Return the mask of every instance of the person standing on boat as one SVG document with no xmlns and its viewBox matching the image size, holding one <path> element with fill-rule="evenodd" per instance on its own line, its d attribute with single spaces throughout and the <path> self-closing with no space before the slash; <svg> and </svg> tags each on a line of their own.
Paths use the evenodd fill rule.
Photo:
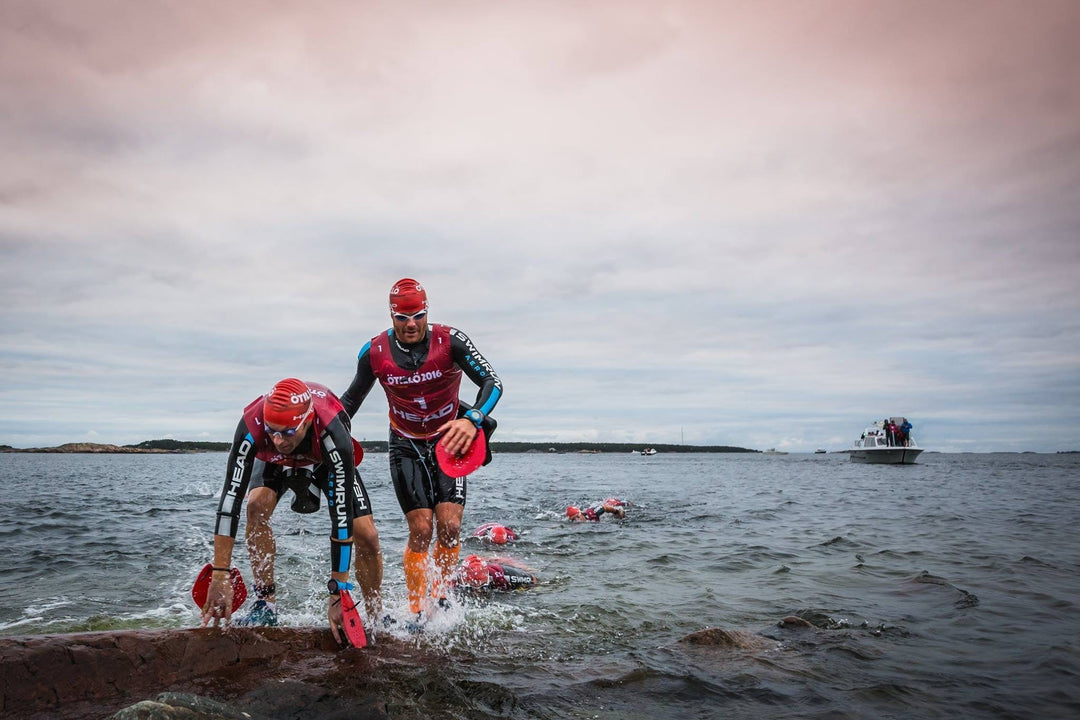
<svg viewBox="0 0 1080 720">
<path fill-rule="evenodd" d="M 254 579 L 255 604 L 239 625 L 277 625 L 276 590 L 274 579 L 275 540 L 269 520 L 285 490 L 292 489 L 296 497 L 291 507 L 297 512 L 310 513 L 319 510 L 319 493 L 326 495 L 331 522 L 330 543 L 330 579 L 345 584 L 352 564 L 351 551 L 356 548 L 355 572 L 370 620 L 381 614 L 382 559 L 368 495 L 357 468 L 363 452 L 351 437 L 348 418 L 338 398 L 324 385 L 288 378 L 277 382 L 270 392 L 247 405 L 239 422 L 228 458 L 215 527 L 212 577 L 202 615 L 203 625 L 230 620 L 232 591 L 229 571 L 243 497 L 247 497 L 246 541 Z M 335 639 L 342 624 L 342 607 L 332 590 L 328 598 L 328 616 Z"/>
<path fill-rule="evenodd" d="M 901 442 L 904 447 L 909 446 L 910 434 L 913 427 L 911 423 L 905 417 L 900 427 L 901 438 Z"/>
<path fill-rule="evenodd" d="M 466 500 L 466 477 L 452 478 L 442 471 L 435 458 L 435 445 L 441 442 L 449 453 L 461 456 L 471 445 L 477 433 L 483 431 L 489 440 L 497 424 L 489 416 L 502 394 L 502 381 L 464 332 L 448 326 L 428 323 L 428 302 L 425 289 L 414 279 L 404 278 L 392 285 L 388 302 L 393 327 L 370 340 L 359 353 L 355 377 L 341 399 L 345 409 L 352 418 L 378 379 L 389 403 L 389 461 L 391 477 L 400 506 L 407 519 L 409 534 L 403 561 L 410 613 L 421 615 L 428 592 L 442 606 L 449 580 L 458 561 L 460 527 Z M 471 407 L 458 399 L 462 373 L 480 388 Z M 434 558 L 435 574 L 429 579 L 429 550 L 435 533 Z"/>
<path fill-rule="evenodd" d="M 892 446 L 900 446 L 899 438 L 900 432 L 898 426 L 890 419 L 887 424 L 888 430 L 889 444 Z"/>
</svg>

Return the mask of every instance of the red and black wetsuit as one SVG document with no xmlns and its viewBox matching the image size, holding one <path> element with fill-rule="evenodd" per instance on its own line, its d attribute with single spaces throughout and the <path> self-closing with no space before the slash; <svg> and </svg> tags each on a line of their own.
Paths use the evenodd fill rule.
<svg viewBox="0 0 1080 720">
<path fill-rule="evenodd" d="M 236 538 L 242 501 L 247 492 L 254 468 L 259 465 L 260 483 L 276 491 L 278 498 L 290 487 L 284 469 L 314 465 L 313 479 L 326 497 L 331 521 L 331 571 L 346 572 L 350 570 L 352 525 L 353 518 L 372 514 L 368 495 L 356 466 L 362 458 L 362 450 L 351 437 L 348 417 L 339 399 L 326 386 L 306 381 L 312 396 L 314 408 L 312 425 L 294 452 L 284 455 L 278 452 L 263 426 L 263 396 L 247 405 L 237 427 L 228 459 L 225 481 L 218 507 L 215 534 Z"/>
<path fill-rule="evenodd" d="M 539 578 L 516 559 L 505 557 L 482 558 L 471 554 L 457 567 L 451 581 L 454 587 L 463 592 L 481 593 L 498 590 L 503 591 L 526 589 L 539 584 Z"/>
<path fill-rule="evenodd" d="M 489 576 L 490 588 L 496 590 L 510 590 L 525 589 L 538 584 L 539 579 L 525 568 L 515 565 L 511 561 L 500 558 L 495 558 L 487 562 Z"/>
<path fill-rule="evenodd" d="M 432 508 L 441 501 L 465 505 L 466 478 L 448 478 L 434 459 L 434 446 L 438 439 L 437 431 L 443 424 L 460 416 L 470 407 L 480 410 L 486 420 L 482 428 L 489 439 L 496 423 L 488 416 L 502 395 L 502 383 L 488 361 L 478 352 L 466 333 L 441 324 L 430 324 L 422 340 L 412 345 L 402 344 L 391 329 L 373 338 L 360 350 L 355 378 L 342 396 L 342 403 L 350 418 L 355 414 L 377 380 L 382 384 L 389 404 L 389 456 L 391 473 L 399 503 L 405 513 L 418 508 Z M 458 392 L 462 373 L 480 388 L 472 407 L 458 400 Z"/>
</svg>

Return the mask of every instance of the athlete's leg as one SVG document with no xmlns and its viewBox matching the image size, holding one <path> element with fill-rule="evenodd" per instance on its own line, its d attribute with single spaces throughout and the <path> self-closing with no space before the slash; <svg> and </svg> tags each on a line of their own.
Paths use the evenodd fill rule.
<svg viewBox="0 0 1080 720">
<path fill-rule="evenodd" d="M 437 533 L 437 539 L 433 555 L 436 568 L 436 576 L 432 584 L 432 595 L 437 598 L 445 597 L 451 576 L 457 564 L 460 549 L 459 538 L 464 506 L 454 502 L 442 502 L 437 505 L 435 510 Z"/>
<path fill-rule="evenodd" d="M 248 494 L 247 501 L 246 542 L 254 580 L 253 584 L 257 598 L 273 603 L 276 599 L 274 588 L 274 563 L 276 551 L 276 544 L 270 522 L 271 517 L 278 502 L 278 494 L 271 488 L 264 486 L 251 489 Z"/>
<path fill-rule="evenodd" d="M 431 447 L 422 441 L 404 438 L 391 432 L 389 440 L 390 472 L 399 504 L 407 520 L 409 532 L 403 560 L 410 612 L 419 613 L 423 608 L 422 603 L 428 592 L 428 552 L 432 537 L 434 497 L 433 477 L 423 458 L 431 454 Z"/>
<path fill-rule="evenodd" d="M 410 612 L 417 613 L 422 611 L 422 602 L 427 593 L 429 583 L 428 572 L 428 550 L 431 542 L 433 527 L 433 511 L 426 508 L 418 508 L 407 512 L 406 517 L 409 528 L 409 536 L 404 555 L 404 566 Z"/>
<path fill-rule="evenodd" d="M 383 570 L 383 560 L 379 545 L 378 534 L 371 514 L 354 519 L 352 528 L 355 554 L 354 567 L 357 582 L 363 595 L 368 618 L 374 620 L 380 617 L 382 612 L 381 589 Z"/>
<path fill-rule="evenodd" d="M 374 620 L 380 617 L 382 612 L 381 587 L 383 572 L 383 564 L 378 535 L 373 519 L 371 503 L 358 469 L 354 472 L 353 489 L 353 518 L 352 529 L 354 552 L 354 573 L 364 599 L 368 619 Z"/>
</svg>

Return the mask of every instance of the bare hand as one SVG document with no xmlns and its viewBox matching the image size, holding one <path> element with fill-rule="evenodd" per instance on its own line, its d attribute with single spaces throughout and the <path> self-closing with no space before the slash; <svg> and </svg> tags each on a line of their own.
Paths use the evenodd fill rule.
<svg viewBox="0 0 1080 720">
<path fill-rule="evenodd" d="M 450 454 L 459 457 L 465 454 L 471 445 L 476 435 L 479 431 L 473 423 L 466 418 L 460 418 L 444 424 L 438 431 L 444 433 L 440 442 Z"/>
<path fill-rule="evenodd" d="M 330 626 L 334 639 L 339 645 L 345 642 L 342 636 L 343 626 L 343 615 L 340 597 L 339 595 L 329 595 L 327 614 Z"/>
<path fill-rule="evenodd" d="M 202 609 L 202 626 L 206 627 L 209 621 L 213 620 L 213 627 L 218 627 L 221 620 L 227 625 L 231 620 L 233 593 L 233 588 L 230 574 L 220 574 L 214 573 L 207 594 L 207 599 Z"/>
<path fill-rule="evenodd" d="M 616 505 L 605 505 L 604 507 L 605 511 L 611 514 L 615 517 L 621 519 L 625 518 L 625 512 L 624 508 Z"/>
</svg>

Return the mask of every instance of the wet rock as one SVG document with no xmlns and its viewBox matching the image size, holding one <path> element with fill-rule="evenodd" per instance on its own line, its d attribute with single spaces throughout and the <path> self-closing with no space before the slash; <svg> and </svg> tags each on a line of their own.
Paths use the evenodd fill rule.
<svg viewBox="0 0 1080 720">
<path fill-rule="evenodd" d="M 784 641 L 782 634 L 765 630 L 761 633 L 755 633 L 743 630 L 729 630 L 713 627 L 691 633 L 679 639 L 678 644 L 734 651 L 745 651 L 754 652 L 775 649 L 779 641 Z M 775 626 L 783 630 L 796 630 L 819 629 L 812 622 L 796 615 L 790 615 L 779 620 Z"/>
<path fill-rule="evenodd" d="M 376 666 L 403 656 L 402 645 L 388 638 L 376 648 L 361 650 L 338 647 L 327 628 L 255 628 L 221 630 L 211 629 L 105 632 L 0 639 L 0 714 L 5 720 L 32 719 L 104 718 L 124 708 L 132 718 L 194 719 L 208 717 L 230 719 L 246 716 L 226 714 L 233 711 L 272 718 L 384 718 L 376 689 L 368 683 Z"/>
<path fill-rule="evenodd" d="M 199 696 L 180 693 L 163 693 L 154 700 L 143 701 L 122 710 L 111 716 L 106 720 L 256 720 L 250 713 L 246 713 L 223 703 Z"/>
<path fill-rule="evenodd" d="M 764 637 L 749 632 L 737 630 L 726 630 L 719 628 L 708 628 L 682 637 L 678 642 L 684 644 L 744 650 L 756 650 L 771 647 L 775 644 Z"/>
<path fill-rule="evenodd" d="M 344 697 L 337 692 L 315 684 L 285 680 L 265 683 L 235 703 L 247 710 L 252 720 L 310 720 L 385 720 L 389 717 L 385 711 L 386 705 L 382 699 L 374 696 Z"/>
</svg>

